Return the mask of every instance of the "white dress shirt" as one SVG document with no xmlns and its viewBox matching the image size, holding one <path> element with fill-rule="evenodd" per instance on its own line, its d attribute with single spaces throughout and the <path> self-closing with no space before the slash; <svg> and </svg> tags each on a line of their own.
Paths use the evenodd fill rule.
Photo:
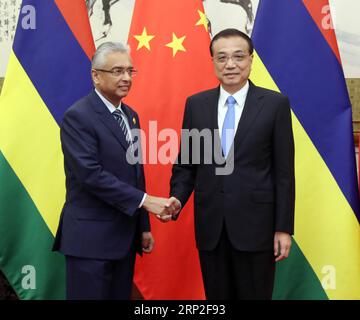
<svg viewBox="0 0 360 320">
<path fill-rule="evenodd" d="M 236 101 L 235 107 L 235 118 L 234 137 L 235 137 L 240 119 L 244 108 L 245 102 L 249 88 L 249 81 L 248 80 L 244 86 L 241 89 L 235 93 L 231 95 L 231 94 L 224 90 L 222 86 L 220 86 L 220 92 L 218 106 L 218 123 L 220 140 L 221 140 L 222 130 L 225 117 L 228 107 L 226 101 L 229 96 L 233 96 Z"/>
<path fill-rule="evenodd" d="M 98 95 L 110 112 L 112 114 L 115 110 L 120 109 L 123 115 L 125 115 L 121 107 L 121 100 L 119 106 L 116 107 L 108 100 L 96 89 L 95 90 L 96 94 Z M 127 117 L 125 116 L 123 116 L 124 121 L 130 136 L 131 140 L 132 140 L 131 130 L 129 125 Z M 147 194 L 145 192 L 142 200 L 139 205 L 138 208 L 141 208 L 145 200 Z"/>
</svg>

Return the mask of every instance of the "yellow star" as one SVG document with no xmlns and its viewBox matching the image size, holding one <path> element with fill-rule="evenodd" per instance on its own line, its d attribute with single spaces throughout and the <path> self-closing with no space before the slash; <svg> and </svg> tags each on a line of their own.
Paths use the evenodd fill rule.
<svg viewBox="0 0 360 320">
<path fill-rule="evenodd" d="M 146 28 L 144 27 L 143 31 L 141 35 L 134 35 L 134 38 L 139 42 L 138 45 L 137 50 L 141 49 L 142 47 L 146 47 L 150 52 L 150 41 L 156 36 L 152 35 L 148 35 L 147 32 Z"/>
<path fill-rule="evenodd" d="M 177 37 L 174 32 L 172 35 L 172 42 L 171 42 L 165 45 L 173 49 L 173 56 L 174 58 L 178 51 L 186 51 L 186 50 L 182 44 L 186 37 L 187 36 L 180 37 L 182 38 L 177 38 Z"/>
<path fill-rule="evenodd" d="M 203 25 L 207 33 L 208 31 L 208 20 L 206 16 L 202 11 L 198 10 L 198 13 L 200 17 L 199 21 L 196 24 L 196 26 Z"/>
</svg>

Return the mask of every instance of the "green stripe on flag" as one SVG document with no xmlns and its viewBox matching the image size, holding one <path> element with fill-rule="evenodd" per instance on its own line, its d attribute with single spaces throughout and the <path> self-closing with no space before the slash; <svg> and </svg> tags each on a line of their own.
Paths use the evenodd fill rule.
<svg viewBox="0 0 360 320">
<path fill-rule="evenodd" d="M 277 263 L 276 268 L 276 277 L 273 295 L 273 300 L 329 300 L 318 278 L 304 255 L 294 240 L 293 239 L 290 256 L 285 260 Z"/>
<path fill-rule="evenodd" d="M 0 233 L 1 237 L 0 246 L 0 267 L 13 287 L 20 299 L 65 299 L 65 264 L 64 257 L 58 253 L 51 252 L 53 237 L 36 207 L 16 175 L 13 171 L 1 152 L 0 153 Z M 31 280 L 35 280 L 35 289 L 27 288 L 27 285 L 32 284 Z M 32 267 L 34 267 L 35 273 L 35 279 L 30 278 Z"/>
</svg>

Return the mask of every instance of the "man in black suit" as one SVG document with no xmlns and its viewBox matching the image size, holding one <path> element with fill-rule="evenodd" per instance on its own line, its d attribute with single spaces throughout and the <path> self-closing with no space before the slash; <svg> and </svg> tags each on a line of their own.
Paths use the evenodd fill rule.
<svg viewBox="0 0 360 320">
<path fill-rule="evenodd" d="M 150 232 L 148 211 L 161 215 L 169 210 L 171 205 L 169 199 L 154 197 L 146 194 L 143 168 L 141 164 L 134 162 L 135 137 L 132 133 L 132 129 L 139 129 L 139 119 L 137 113 L 122 101 L 131 88 L 132 78 L 136 71 L 132 64 L 127 47 L 119 43 L 108 42 L 101 45 L 96 51 L 92 60 L 92 77 L 95 88 L 91 93 L 71 106 L 64 116 L 61 126 L 61 138 L 66 178 L 66 201 L 63 208 L 53 249 L 62 252 L 66 258 L 67 299 L 130 299 L 131 289 L 136 251 L 149 253 L 153 250 L 154 240 Z"/>
<path fill-rule="evenodd" d="M 194 190 L 195 231 L 206 295 L 207 299 L 271 299 L 274 282 L 275 262 L 286 258 L 289 254 L 294 226 L 295 181 L 294 174 L 294 147 L 289 100 L 280 94 L 254 85 L 249 79 L 253 57 L 253 45 L 251 39 L 245 34 L 235 29 L 227 29 L 220 32 L 212 39 L 210 49 L 216 75 L 220 82 L 219 87 L 193 95 L 187 99 L 184 115 L 181 148 L 177 163 L 173 166 L 170 194 L 179 200 L 178 205 L 184 206 Z M 210 129 L 213 134 L 213 140 L 204 139 L 194 148 L 194 136 L 185 135 L 188 129 L 197 132 L 203 132 Z M 164 222 L 177 219 L 177 214 L 158 217 Z M 225 165 L 219 165 L 217 159 L 223 159 Z"/>
</svg>

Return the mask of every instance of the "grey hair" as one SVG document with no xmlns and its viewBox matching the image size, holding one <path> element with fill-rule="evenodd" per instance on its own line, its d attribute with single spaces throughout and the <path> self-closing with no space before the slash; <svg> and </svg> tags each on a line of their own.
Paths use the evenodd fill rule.
<svg viewBox="0 0 360 320">
<path fill-rule="evenodd" d="M 106 61 L 105 60 L 107 55 L 111 53 L 119 52 L 126 53 L 130 54 L 130 50 L 129 46 L 122 44 L 124 43 L 116 42 L 105 42 L 98 47 L 95 52 L 92 59 L 92 68 L 94 69 L 101 68 L 105 65 Z"/>
</svg>

